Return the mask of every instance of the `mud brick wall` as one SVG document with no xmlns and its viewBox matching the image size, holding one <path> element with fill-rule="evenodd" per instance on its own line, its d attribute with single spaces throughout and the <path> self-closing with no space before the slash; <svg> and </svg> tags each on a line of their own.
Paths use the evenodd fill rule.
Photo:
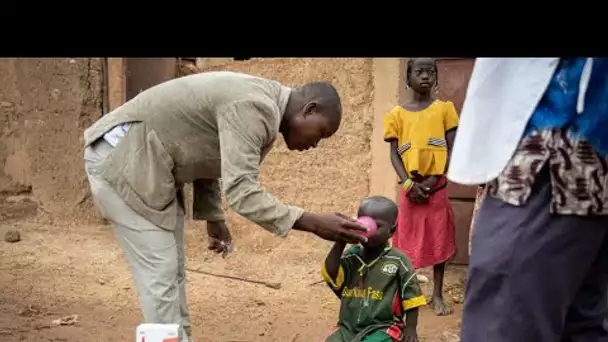
<svg viewBox="0 0 608 342">
<path fill-rule="evenodd" d="M 278 139 L 276 145 L 263 164 L 261 178 L 262 184 L 284 201 L 312 211 L 338 211 L 347 214 L 355 214 L 359 200 L 368 195 L 370 186 L 371 146 L 370 142 L 373 123 L 373 59 L 253 59 L 246 61 L 219 59 L 198 59 L 197 64 L 200 71 L 228 70 L 248 73 L 274 79 L 290 86 L 296 86 L 307 82 L 318 81 L 331 82 L 337 89 L 342 99 L 344 115 L 342 125 L 336 135 L 322 142 L 317 149 L 303 152 L 288 151 L 282 139 Z M 259 246 L 272 245 L 275 238 L 230 211 L 230 222 L 237 236 L 259 240 Z M 307 242 L 318 244 L 318 240 L 310 241 L 306 238 Z"/>
<path fill-rule="evenodd" d="M 46 59 L 6 58 L 0 60 L 0 160 L 0 195 L 5 198 L 15 194 L 25 194 L 37 205 L 38 213 L 45 213 L 47 217 L 61 219 L 76 216 L 95 215 L 88 197 L 87 185 L 82 162 L 82 131 L 102 113 L 102 59 Z"/>
</svg>

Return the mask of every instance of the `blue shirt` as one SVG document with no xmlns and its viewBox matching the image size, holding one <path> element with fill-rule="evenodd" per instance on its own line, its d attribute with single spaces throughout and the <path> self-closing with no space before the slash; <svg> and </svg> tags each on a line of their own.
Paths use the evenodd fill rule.
<svg viewBox="0 0 608 342">
<path fill-rule="evenodd" d="M 577 113 L 577 105 L 580 88 L 581 75 L 587 58 L 562 58 L 542 98 L 528 123 L 525 133 L 527 137 L 534 131 L 544 131 L 558 128 L 568 132 L 573 140 L 587 140 L 602 157 L 606 157 L 608 153 L 608 58 L 594 58 L 588 87 L 584 95 L 584 109 L 582 113 Z"/>
<path fill-rule="evenodd" d="M 608 215 L 608 138 L 608 58 L 594 58 L 590 63 L 588 58 L 567 58 L 560 60 L 543 94 L 528 121 L 522 138 L 513 156 L 501 174 L 488 184 L 488 194 L 513 205 L 524 205 L 531 194 L 531 189 L 541 169 L 546 166 L 551 174 L 550 180 L 552 188 L 551 213 L 566 215 Z"/>
</svg>

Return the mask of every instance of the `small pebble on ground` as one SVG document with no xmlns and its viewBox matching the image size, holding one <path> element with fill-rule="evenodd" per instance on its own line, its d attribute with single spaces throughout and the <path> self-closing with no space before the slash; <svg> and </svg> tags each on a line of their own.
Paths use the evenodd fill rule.
<svg viewBox="0 0 608 342">
<path fill-rule="evenodd" d="M 15 230 L 10 230 L 5 233 L 4 240 L 6 242 L 13 243 L 17 242 L 21 240 L 21 237 L 19 231 Z"/>
</svg>

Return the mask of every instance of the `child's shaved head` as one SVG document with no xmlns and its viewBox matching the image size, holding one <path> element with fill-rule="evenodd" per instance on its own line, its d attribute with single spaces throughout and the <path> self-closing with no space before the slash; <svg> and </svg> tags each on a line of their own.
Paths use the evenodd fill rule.
<svg viewBox="0 0 608 342">
<path fill-rule="evenodd" d="M 380 219 L 393 226 L 396 223 L 398 215 L 398 208 L 394 201 L 382 196 L 372 196 L 363 200 L 358 210 L 358 216 L 369 216 L 376 219 Z"/>
</svg>

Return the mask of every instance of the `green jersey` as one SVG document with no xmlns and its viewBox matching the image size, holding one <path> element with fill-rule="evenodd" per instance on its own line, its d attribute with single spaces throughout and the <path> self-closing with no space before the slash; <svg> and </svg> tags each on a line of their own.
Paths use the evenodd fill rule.
<svg viewBox="0 0 608 342">
<path fill-rule="evenodd" d="M 342 341 L 348 341 L 361 340 L 364 335 L 370 334 L 378 330 L 385 330 L 387 334 L 398 338 L 404 325 L 404 320 L 405 311 L 425 305 L 426 301 L 422 293 L 410 261 L 404 253 L 395 247 L 386 247 L 379 257 L 368 263 L 364 262 L 362 255 L 363 248 L 359 246 L 353 246 L 346 251 L 341 258 L 340 268 L 335 279 L 331 278 L 323 266 L 322 275 L 330 287 L 341 300 L 340 312 L 338 326 Z"/>
</svg>

